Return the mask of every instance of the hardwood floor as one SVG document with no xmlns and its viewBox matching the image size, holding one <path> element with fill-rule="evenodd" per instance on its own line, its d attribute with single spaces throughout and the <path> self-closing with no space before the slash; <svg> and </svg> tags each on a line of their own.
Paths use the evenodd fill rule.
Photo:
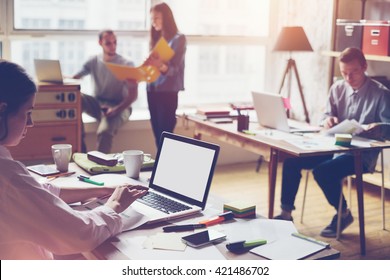
<svg viewBox="0 0 390 280">
<path fill-rule="evenodd" d="M 351 193 L 352 201 L 348 203 L 355 220 L 343 233 L 339 241 L 331 238 L 323 238 L 319 234 L 324 227 L 330 223 L 335 211 L 327 202 L 321 190 L 311 176 L 310 176 L 306 199 L 306 203 L 303 223 L 300 222 L 301 209 L 303 194 L 303 180 L 296 199 L 296 206 L 297 210 L 293 212 L 295 225 L 300 233 L 331 243 L 332 247 L 340 251 L 341 255 L 340 259 L 351 260 L 363 259 L 364 260 L 390 260 L 390 193 L 386 194 L 387 199 L 385 202 L 386 207 L 387 227 L 386 231 L 382 229 L 382 214 L 380 196 L 380 187 L 365 186 L 364 200 L 365 214 L 366 252 L 365 256 L 360 256 L 359 229 L 356 192 L 353 186 Z M 216 169 L 212 184 L 211 193 L 224 199 L 224 201 L 245 200 L 256 204 L 257 213 L 264 216 L 268 214 L 268 174 L 267 165 L 263 164 L 259 173 L 255 172 L 256 162 L 251 163 L 243 163 L 231 165 L 219 166 Z M 278 214 L 280 210 L 279 206 L 280 196 L 280 183 L 281 177 L 278 173 L 278 179 L 275 198 L 275 209 L 274 213 Z M 346 186 L 343 193 L 349 201 L 348 194 Z"/>
</svg>

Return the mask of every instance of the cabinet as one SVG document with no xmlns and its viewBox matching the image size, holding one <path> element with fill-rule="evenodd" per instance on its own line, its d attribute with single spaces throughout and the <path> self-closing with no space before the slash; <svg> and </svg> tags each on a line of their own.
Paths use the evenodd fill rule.
<svg viewBox="0 0 390 280">
<path fill-rule="evenodd" d="M 81 112 L 82 114 L 80 87 L 78 84 L 54 84 L 42 83 L 38 85 L 38 90 L 35 101 L 34 109 L 32 115 L 34 126 L 28 129 L 26 137 L 22 140 L 18 146 L 9 148 L 14 159 L 26 161 L 52 159 L 51 150 L 51 145 L 55 144 L 64 143 L 73 145 L 73 152 L 81 152 L 81 132 L 82 123 Z"/>
<path fill-rule="evenodd" d="M 337 33 L 336 22 L 337 18 L 343 19 L 358 20 L 362 19 L 377 20 L 387 20 L 390 15 L 390 0 L 334 0 L 334 10 L 332 40 L 332 50 L 335 50 L 336 31 Z M 364 55 L 369 63 L 369 67 L 373 68 L 374 71 L 370 71 L 370 74 L 375 76 L 387 74 L 388 61 L 390 63 L 390 56 L 368 55 Z M 339 56 L 341 52 L 331 51 L 323 51 L 323 55 L 332 57 L 331 61 L 329 87 L 333 82 L 335 76 L 340 76 L 338 65 L 335 58 Z"/>
</svg>

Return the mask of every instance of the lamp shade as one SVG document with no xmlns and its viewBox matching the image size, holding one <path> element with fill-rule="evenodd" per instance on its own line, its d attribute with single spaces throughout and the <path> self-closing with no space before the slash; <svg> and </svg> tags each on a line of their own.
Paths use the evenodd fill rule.
<svg viewBox="0 0 390 280">
<path fill-rule="evenodd" d="M 313 50 L 304 31 L 304 29 L 300 26 L 289 26 L 287 27 L 283 27 L 280 33 L 277 41 L 274 48 L 274 51 L 313 51 Z"/>
</svg>

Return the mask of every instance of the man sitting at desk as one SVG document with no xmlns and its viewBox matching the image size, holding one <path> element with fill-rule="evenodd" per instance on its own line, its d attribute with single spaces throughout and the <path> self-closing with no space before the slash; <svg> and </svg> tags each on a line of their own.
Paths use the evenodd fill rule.
<svg viewBox="0 0 390 280">
<path fill-rule="evenodd" d="M 361 124 L 384 123 L 390 123 L 390 91 L 381 84 L 366 76 L 367 62 L 361 50 L 354 48 L 348 48 L 339 55 L 339 66 L 343 79 L 331 86 L 324 119 L 322 123 L 325 128 L 330 128 L 346 119 L 354 119 Z M 289 158 L 284 161 L 282 175 L 281 214 L 274 219 L 292 220 L 291 212 L 295 209 L 294 203 L 300 182 L 302 169 L 312 169 L 313 174 L 316 181 L 323 191 L 328 201 L 337 211 L 343 178 L 355 173 L 353 154 L 346 153 L 341 154 L 307 157 Z M 379 151 L 369 151 L 362 154 L 363 173 L 374 172 Z M 340 233 L 354 221 L 343 195 L 342 200 L 341 224 Z M 321 231 L 321 235 L 325 237 L 336 237 L 337 227 L 337 213 L 329 225 Z"/>
<path fill-rule="evenodd" d="M 124 82 L 117 80 L 104 63 L 112 63 L 131 66 L 134 66 L 133 62 L 128 60 L 116 53 L 117 39 L 113 31 L 109 30 L 105 30 L 99 33 L 99 44 L 102 48 L 103 53 L 92 57 L 84 64 L 82 69 L 72 78 L 79 79 L 91 73 L 94 86 L 94 96 L 82 94 L 82 103 L 83 111 L 95 118 L 99 122 L 99 126 L 97 130 L 97 150 L 105 153 L 109 153 L 111 149 L 113 138 L 117 131 L 129 118 L 131 114 L 131 109 L 130 105 L 137 99 L 137 83 L 129 81 Z M 86 147 L 83 139 L 83 150 L 85 153 Z"/>
</svg>

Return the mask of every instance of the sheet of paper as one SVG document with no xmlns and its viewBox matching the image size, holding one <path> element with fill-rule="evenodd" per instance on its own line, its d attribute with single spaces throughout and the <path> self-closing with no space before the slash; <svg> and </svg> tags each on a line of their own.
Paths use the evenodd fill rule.
<svg viewBox="0 0 390 280">
<path fill-rule="evenodd" d="M 256 136 L 261 136 L 277 140 L 290 139 L 294 139 L 301 138 L 299 137 L 301 136 L 290 133 L 281 131 L 274 129 L 261 129 L 257 130 L 249 130 L 252 132 L 256 134 Z"/>
<path fill-rule="evenodd" d="M 236 219 L 234 223 L 225 223 L 220 226 L 222 226 L 227 237 L 228 242 L 234 242 L 242 240 L 246 240 L 248 241 L 258 239 L 265 239 L 269 243 L 281 238 L 288 236 L 297 231 L 293 223 L 289 221 L 278 220 L 268 219 L 258 219 L 248 220 Z"/>
<path fill-rule="evenodd" d="M 176 251 L 144 248 L 143 244 L 148 237 L 144 236 L 135 236 L 133 237 L 121 238 L 119 242 L 112 242 L 113 245 L 124 254 L 131 259 L 140 260 L 207 260 L 225 260 L 225 258 L 222 254 L 216 247 L 212 245 L 196 249 L 189 246 L 188 245 L 184 251 Z"/>
<path fill-rule="evenodd" d="M 136 228 L 144 224 L 149 221 L 149 218 L 135 210 L 130 206 L 126 210 L 121 213 L 120 214 L 120 215 L 122 219 L 123 227 L 123 231 L 128 231 Z"/>
<path fill-rule="evenodd" d="M 363 131 L 364 130 L 364 126 L 360 124 L 355 120 L 354 119 L 350 120 L 347 119 L 345 120 L 326 131 L 324 132 L 328 135 L 333 135 L 337 133 L 357 134 Z"/>
<path fill-rule="evenodd" d="M 187 248 L 186 244 L 181 241 L 181 236 L 182 238 L 183 234 L 173 233 L 158 233 L 154 235 L 149 237 L 144 243 L 144 248 L 153 249 L 171 250 L 174 251 L 183 251 Z"/>
<path fill-rule="evenodd" d="M 255 248 L 250 251 L 250 252 L 269 259 L 276 260 L 294 260 L 301 259 L 320 251 L 326 248 L 321 245 L 299 238 L 290 235 L 285 237 Z"/>
<path fill-rule="evenodd" d="M 331 137 L 324 136 L 320 137 L 312 138 L 305 137 L 301 137 L 293 139 L 283 139 L 287 142 L 303 150 L 325 150 L 334 149 L 335 147 L 335 141 L 334 137 Z"/>
</svg>

